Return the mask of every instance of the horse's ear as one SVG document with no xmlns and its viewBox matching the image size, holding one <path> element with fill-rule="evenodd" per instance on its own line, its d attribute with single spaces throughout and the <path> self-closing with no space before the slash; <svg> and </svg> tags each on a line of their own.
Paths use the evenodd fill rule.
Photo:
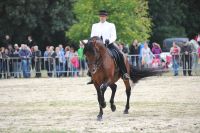
<svg viewBox="0 0 200 133">
<path fill-rule="evenodd" d="M 80 43 L 83 43 L 81 44 L 86 45 L 88 41 L 89 40 L 81 40 Z"/>
</svg>

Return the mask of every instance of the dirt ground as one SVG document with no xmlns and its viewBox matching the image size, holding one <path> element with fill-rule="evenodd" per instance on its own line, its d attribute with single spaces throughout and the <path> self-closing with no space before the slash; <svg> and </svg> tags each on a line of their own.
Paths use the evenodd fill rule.
<svg viewBox="0 0 200 133">
<path fill-rule="evenodd" d="M 61 132 L 121 132 L 170 132 L 168 133 L 177 132 L 193 132 L 200 133 L 200 77 L 180 77 L 164 76 L 162 77 L 152 77 L 142 80 L 132 88 L 130 113 L 126 115 L 123 114 L 126 99 L 125 88 L 122 81 L 117 81 L 118 87 L 115 98 L 117 110 L 115 112 L 111 112 L 109 101 L 111 93 L 110 87 L 106 92 L 106 96 L 107 106 L 104 110 L 104 114 L 103 121 L 97 121 L 96 118 L 99 110 L 98 108 L 96 92 L 93 85 L 85 85 L 89 78 L 60 78 L 25 79 L 18 79 L 0 80 L 0 132 L 24 133 L 29 132 L 35 133 L 42 132 L 58 133 Z"/>
</svg>

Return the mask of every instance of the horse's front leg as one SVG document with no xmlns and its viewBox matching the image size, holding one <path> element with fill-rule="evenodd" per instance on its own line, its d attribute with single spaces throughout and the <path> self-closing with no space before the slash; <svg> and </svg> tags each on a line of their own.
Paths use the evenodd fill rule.
<svg viewBox="0 0 200 133">
<path fill-rule="evenodd" d="M 100 89 L 96 84 L 95 86 L 97 93 L 97 97 L 99 105 L 100 110 L 98 116 L 97 114 L 97 119 L 98 121 L 102 120 L 103 114 L 103 108 L 107 107 L 106 106 L 105 100 L 104 99 L 104 95 L 105 91 L 101 91 Z"/>
<path fill-rule="evenodd" d="M 106 102 L 105 101 L 104 94 L 108 86 L 109 82 L 106 82 L 100 85 L 100 91 L 102 95 L 103 102 L 101 103 L 101 107 L 104 108 L 106 107 Z"/>
</svg>

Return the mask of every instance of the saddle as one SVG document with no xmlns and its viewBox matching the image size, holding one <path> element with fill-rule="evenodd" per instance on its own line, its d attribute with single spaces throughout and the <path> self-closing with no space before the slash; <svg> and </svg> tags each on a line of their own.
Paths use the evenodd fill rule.
<svg viewBox="0 0 200 133">
<path fill-rule="evenodd" d="M 113 58 L 115 65 L 116 71 L 120 70 L 119 69 L 119 65 L 118 67 L 117 62 L 119 62 L 119 56 L 118 52 L 114 49 L 110 50 L 112 49 L 107 48 L 109 55 Z"/>
</svg>

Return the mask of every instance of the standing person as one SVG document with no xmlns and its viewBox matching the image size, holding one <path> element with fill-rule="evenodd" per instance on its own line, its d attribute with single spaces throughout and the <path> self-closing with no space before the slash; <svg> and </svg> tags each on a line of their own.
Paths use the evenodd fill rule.
<svg viewBox="0 0 200 133">
<path fill-rule="evenodd" d="M 7 78 L 8 76 L 8 50 L 6 48 L 2 47 L 1 48 L 0 59 L 1 65 L 0 63 L 1 67 L 0 65 L 1 74 L 0 77 L 2 77 Z"/>
<path fill-rule="evenodd" d="M 30 61 L 30 66 L 32 70 L 35 69 L 35 61 L 33 56 L 32 55 L 29 61 Z M 33 45 L 30 49 L 31 53 L 34 53 L 34 47 Z"/>
<path fill-rule="evenodd" d="M 35 64 L 35 70 L 36 74 L 35 77 L 37 78 L 41 77 L 41 52 L 38 48 L 38 46 L 34 46 L 34 50 L 33 55 L 32 54 Z"/>
<path fill-rule="evenodd" d="M 139 58 L 139 67 L 142 67 L 142 51 L 144 47 L 144 43 L 140 43 L 138 44 Z"/>
<path fill-rule="evenodd" d="M 197 70 L 198 66 L 198 51 L 199 45 L 197 41 L 193 39 L 189 41 L 189 44 L 192 50 L 192 68 L 194 71 L 192 72 L 196 72 L 194 73 L 198 74 L 198 68 Z"/>
<path fill-rule="evenodd" d="M 138 41 L 135 39 L 132 43 L 129 48 L 129 53 L 131 56 L 131 61 L 133 66 L 139 67 L 139 52 L 138 45 Z"/>
<path fill-rule="evenodd" d="M 119 43 L 118 45 L 119 51 L 125 54 L 128 54 L 128 50 L 129 51 L 124 45 L 124 43 Z"/>
<path fill-rule="evenodd" d="M 65 75 L 64 73 L 65 77 L 69 76 L 69 66 L 68 68 L 69 62 L 69 58 L 70 48 L 71 47 L 67 46 L 65 48 Z"/>
<path fill-rule="evenodd" d="M 56 75 L 57 77 L 61 77 L 63 73 L 63 71 L 64 59 L 65 59 L 63 54 L 60 50 L 60 47 L 56 47 L 55 53 L 55 57 L 53 58 L 55 58 L 56 70 Z"/>
<path fill-rule="evenodd" d="M 45 69 L 47 70 L 47 74 L 49 77 L 49 72 L 48 74 L 49 68 L 49 60 L 48 62 L 49 58 L 48 60 L 49 56 L 50 48 L 49 46 L 46 46 L 46 49 L 44 53 L 44 57 Z"/>
<path fill-rule="evenodd" d="M 73 76 L 74 72 L 73 69 L 74 71 L 73 66 L 73 65 L 71 61 L 72 59 L 75 55 L 75 51 L 74 47 L 71 47 L 70 50 L 69 54 L 68 52 L 68 57 L 67 58 L 69 59 L 68 64 L 69 76 Z"/>
<path fill-rule="evenodd" d="M 175 42 L 173 42 L 173 45 L 171 49 L 170 48 L 170 53 L 172 56 L 172 62 L 173 64 L 172 65 L 174 73 L 174 76 L 178 76 L 179 61 L 180 52 L 180 48 L 177 46 Z"/>
<path fill-rule="evenodd" d="M 160 55 L 162 52 L 162 51 L 159 44 L 155 43 L 153 43 L 152 53 L 154 54 L 156 59 L 160 59 Z"/>
<path fill-rule="evenodd" d="M 62 55 L 65 55 L 65 51 L 62 44 L 58 44 L 60 45 L 58 46 Z"/>
<path fill-rule="evenodd" d="M 199 45 L 198 52 L 198 64 L 200 64 L 200 47 Z"/>
<path fill-rule="evenodd" d="M 62 44 L 59 44 L 59 49 L 60 63 L 60 73 L 59 77 L 62 76 L 64 76 L 65 66 L 66 61 L 65 56 L 65 51 Z"/>
<path fill-rule="evenodd" d="M 19 48 L 18 44 L 15 44 L 14 46 L 13 59 L 14 57 L 13 62 L 13 64 L 14 78 L 18 78 L 21 77 L 21 60 L 19 54 Z"/>
<path fill-rule="evenodd" d="M 3 71 L 3 67 L 4 69 L 3 64 L 3 56 L 4 52 L 3 54 L 4 47 L 0 47 L 0 80 L 3 76 L 4 74 Z"/>
<path fill-rule="evenodd" d="M 154 56 L 151 51 L 149 47 L 148 46 L 147 42 L 144 43 L 144 48 L 142 50 L 142 65 L 145 67 L 151 67 L 152 60 Z"/>
<path fill-rule="evenodd" d="M 73 56 L 70 61 L 71 61 L 72 67 L 71 65 L 72 72 L 72 76 L 75 77 L 79 76 L 78 70 L 79 66 L 79 63 L 78 56 L 77 52 L 73 51 L 71 52 L 73 52 Z"/>
<path fill-rule="evenodd" d="M 152 52 L 154 54 L 155 58 L 153 59 L 152 64 L 153 67 L 157 67 L 161 65 L 161 60 L 160 55 L 162 52 L 162 51 L 159 44 L 157 43 L 153 43 Z"/>
<path fill-rule="evenodd" d="M 31 52 L 34 52 L 34 48 L 35 44 L 34 40 L 33 40 L 31 35 L 28 35 L 27 38 L 27 46 L 30 48 Z M 31 58 L 29 61 L 32 69 L 36 68 L 35 67 L 35 62 L 34 58 Z"/>
<path fill-rule="evenodd" d="M 196 35 L 195 39 L 199 44 L 200 46 L 200 31 L 197 36 Z"/>
<path fill-rule="evenodd" d="M 123 55 L 119 50 L 113 43 L 115 42 L 117 38 L 115 24 L 107 22 L 107 18 L 108 14 L 107 11 L 103 10 L 100 10 L 99 13 L 99 18 L 100 22 L 98 23 L 93 24 L 92 27 L 91 33 L 91 37 L 97 36 L 102 39 L 104 43 L 110 51 L 117 52 L 118 55 L 117 64 L 120 70 L 121 75 L 124 80 L 128 80 L 129 79 L 129 75 L 128 75 L 126 67 L 124 62 L 124 58 Z M 91 81 L 87 83 L 90 84 L 93 82 Z"/>
<path fill-rule="evenodd" d="M 22 63 L 21 67 L 22 65 L 23 77 L 26 78 L 30 78 L 30 65 L 29 67 L 30 63 L 29 65 L 30 62 L 29 62 L 31 54 L 30 50 L 28 49 L 27 45 L 23 44 L 22 43 L 21 48 L 19 52 L 19 55 L 22 61 L 21 63 Z"/>
<path fill-rule="evenodd" d="M 191 76 L 192 76 L 191 71 L 192 73 L 192 49 L 188 42 L 186 43 L 184 43 L 184 45 L 181 49 L 182 58 L 183 66 L 183 75 L 186 76 L 186 72 L 188 71 L 188 75 Z M 186 66 L 187 64 L 188 68 L 186 70 Z"/>
<path fill-rule="evenodd" d="M 12 59 L 14 50 L 12 45 L 10 44 L 9 43 L 7 50 L 8 48 L 8 57 L 12 58 L 10 59 L 12 60 L 8 60 L 9 67 L 8 65 L 9 68 L 8 69 L 8 77 L 13 77 L 14 76 L 13 69 L 13 60 Z"/>
<path fill-rule="evenodd" d="M 84 46 L 80 40 L 80 43 L 78 51 L 78 57 L 80 65 L 80 70 L 82 70 L 82 77 L 84 75 L 85 65 L 85 58 L 83 52 Z"/>
<path fill-rule="evenodd" d="M 53 76 L 53 71 L 55 68 L 55 59 L 54 59 L 56 55 L 56 53 L 54 51 L 54 47 L 52 46 L 50 46 L 48 54 L 48 66 L 47 73 L 48 71 L 48 76 L 51 77 Z"/>
<path fill-rule="evenodd" d="M 56 74 L 55 72 L 56 77 L 60 77 L 60 60 L 61 56 L 60 53 L 60 49 L 61 48 L 57 47 L 56 46 L 54 54 L 52 54 L 52 56 L 55 60 L 55 66 Z"/>
</svg>

